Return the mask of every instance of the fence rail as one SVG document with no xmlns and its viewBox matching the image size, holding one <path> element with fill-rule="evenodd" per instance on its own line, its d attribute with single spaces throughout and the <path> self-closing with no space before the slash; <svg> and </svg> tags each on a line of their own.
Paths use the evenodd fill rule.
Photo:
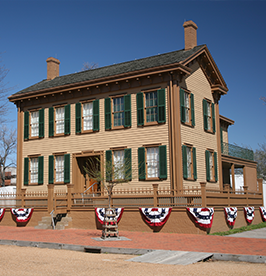
<svg viewBox="0 0 266 276">
<path fill-rule="evenodd" d="M 167 189 L 165 188 L 159 189 L 158 184 L 154 184 L 152 189 L 142 189 L 122 190 L 115 190 L 112 196 L 112 205 L 116 207 L 195 207 L 240 206 L 263 206 L 262 185 L 262 181 L 259 180 L 259 191 L 250 191 L 245 186 L 243 191 L 233 191 L 228 188 L 225 190 L 212 189 L 206 188 L 206 183 L 202 182 L 200 188 L 197 187 L 180 190 Z M 30 207 L 45 210 L 49 212 L 53 210 L 58 213 L 65 213 L 72 210 L 100 207 L 108 207 L 108 196 L 105 194 L 73 193 L 73 184 L 68 184 L 68 188 L 67 192 L 63 191 L 54 191 L 54 185 L 49 183 L 48 192 L 33 192 L 28 193 L 24 190 L 19 193 L 0 194 L 0 208 L 9 208 Z"/>
</svg>

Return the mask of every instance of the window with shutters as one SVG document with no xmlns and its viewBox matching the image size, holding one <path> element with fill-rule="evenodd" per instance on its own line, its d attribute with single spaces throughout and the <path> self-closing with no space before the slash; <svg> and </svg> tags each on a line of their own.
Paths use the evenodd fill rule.
<svg viewBox="0 0 266 276">
<path fill-rule="evenodd" d="M 43 156 L 35 156 L 33 157 L 28 157 L 24 158 L 24 185 L 42 185 L 43 183 Z"/>
<path fill-rule="evenodd" d="M 144 144 L 144 146 L 138 149 L 138 160 L 139 176 L 139 180 L 153 180 L 166 179 L 167 177 L 167 157 L 166 146 L 162 145 L 158 146 L 151 146 L 153 145 L 145 146 Z"/>
<path fill-rule="evenodd" d="M 99 131 L 99 100 L 95 100 L 93 101 L 89 101 L 78 103 L 76 103 L 76 133 L 87 133 L 95 131 Z"/>
<path fill-rule="evenodd" d="M 55 155 L 50 155 L 49 158 L 49 170 L 48 172 L 49 184 L 61 184 L 70 183 L 70 154 L 57 154 Z"/>
<path fill-rule="evenodd" d="M 183 175 L 184 179 L 191 180 L 196 180 L 197 178 L 197 174 L 196 155 L 196 148 L 191 145 L 186 144 L 182 146 L 183 167 Z"/>
<path fill-rule="evenodd" d="M 105 129 L 108 130 L 115 129 L 119 129 L 129 127 L 131 127 L 131 95 L 126 95 L 122 96 L 114 96 L 110 98 L 106 98 L 105 101 Z"/>
<path fill-rule="evenodd" d="M 30 139 L 43 138 L 44 136 L 44 109 L 39 109 L 41 110 L 26 111 L 24 114 L 24 139 L 26 140 Z"/>
<path fill-rule="evenodd" d="M 49 108 L 49 137 L 67 135 L 71 134 L 70 133 L 70 116 L 71 108 L 69 104 L 67 105 L 63 105 L 52 107 Z"/>
<path fill-rule="evenodd" d="M 165 123 L 166 121 L 165 97 L 165 89 L 161 89 L 157 90 L 146 90 L 137 94 L 136 98 L 137 104 L 137 122 L 138 126 L 143 126 L 154 125 L 160 123 Z"/>
<path fill-rule="evenodd" d="M 204 130 L 208 132 L 215 133 L 216 129 L 215 124 L 215 112 L 214 103 L 207 99 L 203 99 L 203 112 L 204 126 Z"/>
<path fill-rule="evenodd" d="M 181 118 L 181 122 L 184 124 L 191 126 L 195 126 L 194 104 L 194 94 L 184 90 L 185 89 L 180 89 L 180 102 Z"/>
<path fill-rule="evenodd" d="M 217 153 L 212 150 L 206 150 L 205 152 L 206 170 L 206 177 L 207 181 L 211 182 L 215 182 L 218 180 L 218 176 L 217 159 Z"/>
<path fill-rule="evenodd" d="M 132 179 L 132 168 L 131 153 L 131 149 L 125 148 L 124 149 L 114 150 L 110 150 L 106 151 L 106 180 L 109 181 L 113 181 L 122 180 L 120 181 L 128 180 L 128 181 Z"/>
</svg>

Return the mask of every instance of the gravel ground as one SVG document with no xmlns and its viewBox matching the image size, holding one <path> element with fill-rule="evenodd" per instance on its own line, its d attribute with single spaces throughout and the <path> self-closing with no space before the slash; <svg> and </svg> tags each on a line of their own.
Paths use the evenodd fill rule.
<svg viewBox="0 0 266 276">
<path fill-rule="evenodd" d="M 96 276 L 106 275 L 110 276 L 115 275 L 143 275 L 147 276 L 166 275 L 213 275 L 217 276 L 222 275 L 265 275 L 266 264 L 255 264 L 240 262 L 220 262 L 208 261 L 185 266 L 179 265 L 168 265 L 128 262 L 126 260 L 135 257 L 131 255 L 105 254 L 95 254 L 63 250 L 46 249 L 25 247 L 9 246 L 0 245 L 1 258 L 0 261 L 0 275 L 21 275 L 19 276 L 28 275 L 98 275 Z"/>
</svg>

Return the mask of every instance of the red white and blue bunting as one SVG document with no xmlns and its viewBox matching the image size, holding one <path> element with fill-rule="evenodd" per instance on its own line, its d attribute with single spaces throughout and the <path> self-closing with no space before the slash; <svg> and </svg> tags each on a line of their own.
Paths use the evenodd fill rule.
<svg viewBox="0 0 266 276">
<path fill-rule="evenodd" d="M 264 207 L 260 207 L 260 210 L 262 218 L 265 223 L 266 220 L 266 208 Z"/>
<path fill-rule="evenodd" d="M 169 217 L 172 210 L 172 208 L 139 208 L 139 209 L 145 220 L 150 226 L 161 226 L 165 224 Z"/>
<path fill-rule="evenodd" d="M 30 219 L 33 212 L 33 208 L 22 208 L 14 209 L 16 208 L 11 208 L 11 211 L 14 216 L 16 216 L 16 222 L 26 222 Z"/>
<path fill-rule="evenodd" d="M 95 208 L 95 212 L 98 220 L 101 224 L 103 224 L 105 213 L 105 209 L 107 208 Z M 115 208 L 115 212 L 117 221 L 117 223 L 119 222 L 122 216 L 124 209 L 125 208 Z M 112 222 L 111 223 L 112 225 Z"/>
<path fill-rule="evenodd" d="M 254 207 L 244 207 L 244 211 L 246 219 L 246 220 L 248 223 L 252 223 L 252 222 L 254 218 L 255 213 L 254 212 Z"/>
<path fill-rule="evenodd" d="M 224 210 L 227 222 L 230 226 L 234 226 L 236 218 L 237 218 L 237 207 L 227 207 L 225 208 L 224 209 Z"/>
<path fill-rule="evenodd" d="M 200 225 L 201 227 L 206 228 L 211 228 L 213 220 L 214 208 L 187 208 L 188 211 L 192 214 L 194 218 L 196 223 Z"/>
<path fill-rule="evenodd" d="M 0 221 L 3 217 L 5 212 L 5 208 L 0 208 Z"/>
</svg>

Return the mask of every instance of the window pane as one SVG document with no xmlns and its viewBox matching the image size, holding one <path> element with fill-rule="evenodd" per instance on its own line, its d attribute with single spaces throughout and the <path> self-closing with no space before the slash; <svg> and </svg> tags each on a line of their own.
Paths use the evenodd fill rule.
<svg viewBox="0 0 266 276">
<path fill-rule="evenodd" d="M 207 108 L 207 109 L 208 121 L 207 119 L 208 125 L 208 130 L 211 130 L 211 105 L 208 101 Z"/>
<path fill-rule="evenodd" d="M 157 147 L 153 147 L 155 148 L 147 148 L 147 176 L 148 178 L 159 177 L 159 148 Z"/>
<path fill-rule="evenodd" d="M 32 158 L 31 161 L 31 178 L 30 182 L 33 183 L 38 183 L 38 158 Z"/>
<path fill-rule="evenodd" d="M 92 130 L 93 128 L 93 103 L 91 102 L 89 103 L 87 103 L 83 104 L 83 130 Z"/>
<path fill-rule="evenodd" d="M 56 108 L 56 132 L 57 134 L 64 133 L 64 107 L 59 107 L 61 108 Z"/>
<path fill-rule="evenodd" d="M 210 175 L 210 179 L 213 180 L 213 153 L 211 152 L 209 152 L 209 161 Z"/>
<path fill-rule="evenodd" d="M 31 113 L 31 137 L 38 137 L 39 135 L 39 111 L 36 111 Z"/>
<path fill-rule="evenodd" d="M 113 120 L 114 126 L 120 126 L 124 125 L 124 97 L 119 97 L 117 98 L 113 98 Z"/>
<path fill-rule="evenodd" d="M 187 147 L 187 174 L 188 178 L 191 178 L 192 176 L 192 171 L 191 169 L 192 165 L 191 152 L 191 148 L 189 147 Z"/>
<path fill-rule="evenodd" d="M 145 98 L 146 116 L 146 122 L 152 122 L 157 121 L 157 92 L 148 92 L 150 93 L 145 93 Z"/>
<path fill-rule="evenodd" d="M 56 172 L 56 182 L 64 182 L 64 156 L 56 156 L 55 168 Z"/>
<path fill-rule="evenodd" d="M 124 150 L 119 150 L 121 151 L 115 151 L 113 152 L 114 170 L 114 178 L 117 179 L 125 179 L 125 174 L 124 157 Z"/>
<path fill-rule="evenodd" d="M 189 93 L 185 92 L 184 94 L 184 98 L 185 112 L 185 122 L 189 123 L 189 109 L 190 111 L 189 102 Z"/>
</svg>

